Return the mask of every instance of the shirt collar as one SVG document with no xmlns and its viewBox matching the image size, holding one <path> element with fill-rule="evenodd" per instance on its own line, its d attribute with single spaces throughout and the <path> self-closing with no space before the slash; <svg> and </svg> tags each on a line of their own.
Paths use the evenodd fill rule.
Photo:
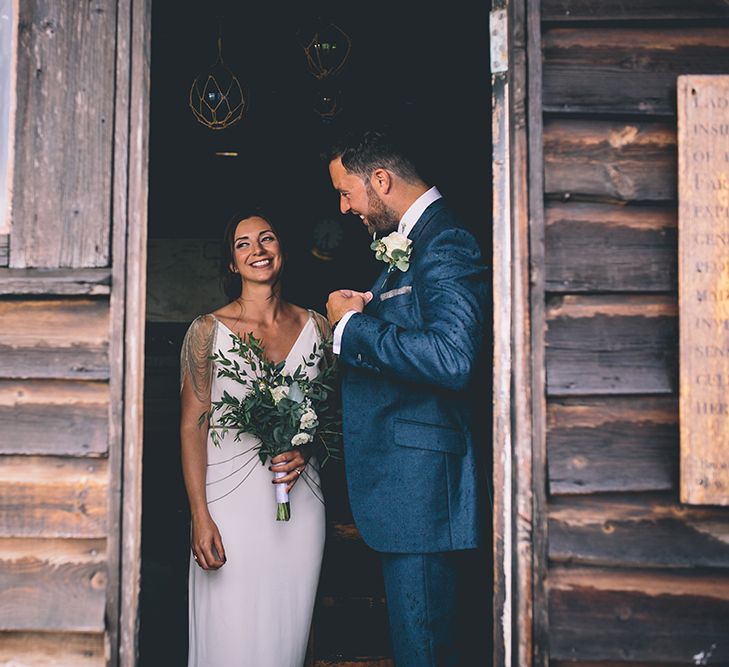
<svg viewBox="0 0 729 667">
<path fill-rule="evenodd" d="M 421 195 L 407 210 L 402 217 L 399 224 L 398 231 L 402 234 L 407 237 L 428 206 L 442 197 L 442 196 L 435 185 Z"/>
</svg>

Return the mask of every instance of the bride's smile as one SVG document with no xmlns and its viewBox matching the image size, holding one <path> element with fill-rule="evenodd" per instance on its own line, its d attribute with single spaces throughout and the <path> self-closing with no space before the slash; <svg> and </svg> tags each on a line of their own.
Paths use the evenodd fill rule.
<svg viewBox="0 0 729 667">
<path fill-rule="evenodd" d="M 234 272 L 238 272 L 244 280 L 263 281 L 269 281 L 278 277 L 283 264 L 283 254 L 278 237 L 267 221 L 260 217 L 254 216 L 241 221 L 235 229 L 233 262 L 231 268 Z"/>
</svg>

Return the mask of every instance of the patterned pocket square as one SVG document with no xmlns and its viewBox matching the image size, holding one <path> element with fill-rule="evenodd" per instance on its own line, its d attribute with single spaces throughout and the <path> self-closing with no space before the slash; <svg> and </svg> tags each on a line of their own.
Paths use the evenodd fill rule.
<svg viewBox="0 0 729 667">
<path fill-rule="evenodd" d="M 412 286 L 404 286 L 399 288 L 388 291 L 380 294 L 380 301 L 384 301 L 391 298 L 402 295 L 409 294 L 412 290 Z"/>
</svg>

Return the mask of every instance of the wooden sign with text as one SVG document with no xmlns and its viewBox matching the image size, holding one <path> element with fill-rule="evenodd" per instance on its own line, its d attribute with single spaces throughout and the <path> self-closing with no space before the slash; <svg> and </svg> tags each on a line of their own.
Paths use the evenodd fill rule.
<svg viewBox="0 0 729 667">
<path fill-rule="evenodd" d="M 678 77 L 679 220 L 680 399 L 681 499 L 684 503 L 729 505 L 729 76 L 690 75 Z"/>
</svg>

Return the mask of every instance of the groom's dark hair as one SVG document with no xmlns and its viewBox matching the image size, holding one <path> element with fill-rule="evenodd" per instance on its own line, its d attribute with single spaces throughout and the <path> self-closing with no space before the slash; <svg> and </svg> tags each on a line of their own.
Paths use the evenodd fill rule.
<svg viewBox="0 0 729 667">
<path fill-rule="evenodd" d="M 366 180 L 375 169 L 382 168 L 393 172 L 409 183 L 416 183 L 422 180 L 416 168 L 405 141 L 395 135 L 387 128 L 361 130 L 350 131 L 340 136 L 323 156 L 327 163 L 340 158 L 343 165 L 348 172 L 356 174 Z"/>
</svg>

